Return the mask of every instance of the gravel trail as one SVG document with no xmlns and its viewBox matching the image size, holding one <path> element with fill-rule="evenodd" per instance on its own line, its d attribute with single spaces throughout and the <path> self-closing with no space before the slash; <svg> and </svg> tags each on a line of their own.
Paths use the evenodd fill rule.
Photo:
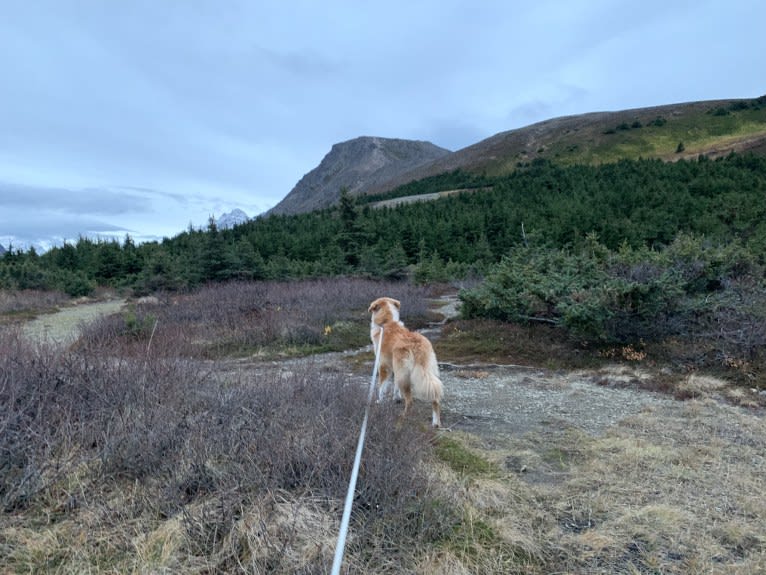
<svg viewBox="0 0 766 575">
<path fill-rule="evenodd" d="M 106 315 L 118 312 L 125 304 L 125 300 L 111 300 L 103 302 L 85 303 L 63 308 L 55 313 L 43 315 L 25 324 L 23 331 L 26 336 L 33 340 L 65 345 L 71 343 L 77 339 L 82 325 L 86 324 Z"/>
</svg>

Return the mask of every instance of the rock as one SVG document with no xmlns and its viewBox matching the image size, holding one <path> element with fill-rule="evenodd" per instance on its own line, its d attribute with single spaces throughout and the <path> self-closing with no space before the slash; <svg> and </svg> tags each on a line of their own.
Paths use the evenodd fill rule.
<svg viewBox="0 0 766 575">
<path fill-rule="evenodd" d="M 274 214 L 293 214 L 307 212 L 332 206 L 339 200 L 342 187 L 346 188 L 351 196 L 363 195 L 370 188 L 408 171 L 451 153 L 450 151 L 428 142 L 374 137 L 362 137 L 333 145 L 331 150 L 324 158 L 319 165 L 304 176 L 283 200 L 267 213 Z"/>
</svg>

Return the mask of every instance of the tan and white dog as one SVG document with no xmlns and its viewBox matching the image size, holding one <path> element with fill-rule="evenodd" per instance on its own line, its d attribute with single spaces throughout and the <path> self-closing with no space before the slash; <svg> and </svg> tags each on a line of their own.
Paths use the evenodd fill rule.
<svg viewBox="0 0 766 575">
<path fill-rule="evenodd" d="M 406 416 L 412 404 L 413 396 L 432 403 L 432 426 L 441 427 L 440 412 L 440 404 L 443 393 L 443 386 L 439 376 L 439 370 L 436 357 L 431 344 L 425 336 L 407 329 L 399 319 L 400 302 L 392 298 L 381 297 L 371 303 L 368 310 L 371 314 L 370 335 L 377 355 L 380 346 L 380 358 L 378 388 L 378 401 L 383 399 L 387 388 L 389 375 L 393 374 L 396 391 L 401 393 L 405 403 L 404 412 Z M 381 348 L 381 327 L 383 339 Z"/>
</svg>

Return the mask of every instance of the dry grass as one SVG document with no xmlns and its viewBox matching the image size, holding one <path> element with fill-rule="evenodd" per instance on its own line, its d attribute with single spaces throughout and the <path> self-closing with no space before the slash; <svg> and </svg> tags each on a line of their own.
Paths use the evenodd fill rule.
<svg viewBox="0 0 766 575">
<path fill-rule="evenodd" d="M 11 291 L 7 290 L 0 290 L 0 325 L 28 319 L 35 317 L 41 313 L 47 313 L 68 302 L 70 298 L 61 292 L 46 292 L 34 290 Z"/>
<path fill-rule="evenodd" d="M 439 468 L 437 483 L 461 514 L 461 527 L 439 552 L 424 555 L 423 572 L 458 573 L 581 573 L 586 574 L 645 573 L 707 574 L 712 573 L 762 573 L 766 568 L 766 506 L 761 489 L 766 478 L 766 425 L 762 414 L 709 399 L 688 401 L 666 409 L 646 412 L 625 421 L 598 438 L 574 431 L 546 437 L 518 437 L 504 444 L 459 435 L 450 439 L 472 452 L 469 459 L 484 458 L 484 465 L 473 464 L 474 473 L 456 472 L 452 458 L 447 456 L 447 468 Z M 533 472 L 551 457 L 560 461 L 557 473 L 546 475 Z M 498 471 L 487 474 L 487 466 Z"/>
<path fill-rule="evenodd" d="M 756 573 L 766 567 L 766 542 L 763 531 L 766 509 L 760 491 L 766 471 L 764 455 L 766 429 L 762 416 L 712 401 L 693 401 L 669 412 L 646 413 L 625 422 L 603 437 L 585 440 L 582 458 L 572 464 L 568 481 L 548 492 L 562 505 L 559 528 L 561 547 L 570 557 L 571 568 L 605 573 L 619 572 L 706 573 Z"/>
<path fill-rule="evenodd" d="M 481 553 L 456 550 L 429 559 L 429 570 L 450 573 L 669 573 L 688 574 L 761 573 L 766 571 L 766 502 L 762 496 L 766 472 L 766 426 L 762 412 L 745 409 L 708 398 L 688 401 L 629 418 L 597 438 L 574 430 L 551 435 L 534 432 L 500 444 L 496 439 L 481 446 L 475 438 L 463 437 L 460 442 L 471 449 L 473 458 L 482 457 L 488 465 L 506 472 L 487 475 L 478 464 L 469 479 L 459 473 L 441 471 L 438 484 L 455 495 L 454 504 L 463 508 L 463 521 L 484 521 L 493 537 L 472 536 Z M 558 460 L 557 473 L 535 473 L 537 467 L 543 470 L 546 458 Z"/>
<path fill-rule="evenodd" d="M 437 484 L 451 495 L 464 523 L 485 525 L 470 538 L 474 548 L 448 545 L 438 553 L 427 554 L 422 572 L 467 573 L 542 573 L 613 574 L 669 573 L 688 574 L 766 572 L 766 506 L 762 494 L 766 471 L 766 425 L 763 394 L 742 385 L 736 374 L 709 375 L 673 363 L 659 364 L 657 349 L 626 348 L 592 351 L 575 348 L 546 328 L 526 328 L 481 321 L 458 321 L 445 326 L 444 339 L 436 344 L 442 360 L 458 363 L 512 363 L 558 368 L 580 366 L 572 375 L 598 385 L 660 392 L 678 400 L 669 406 L 649 408 L 595 436 L 572 429 L 537 430 L 508 440 L 495 436 L 453 435 L 435 451 L 449 469 L 440 471 Z"/>
<path fill-rule="evenodd" d="M 227 321 L 276 305 L 290 311 L 289 329 L 310 328 L 349 322 L 367 336 L 367 287 L 350 285 L 363 295 L 323 317 L 288 300 L 304 288 L 237 284 L 154 306 L 141 306 L 114 331 L 114 318 L 95 327 L 70 350 L 30 344 L 11 328 L 0 331 L 0 540 L 4 573 L 328 573 L 365 393 L 340 375 L 295 368 L 274 377 L 254 377 L 245 370 L 220 377 L 219 362 L 194 358 L 195 349 L 210 357 L 210 346 L 188 343 L 235 331 Z M 659 372 L 650 357 L 615 367 L 616 357 L 583 358 L 581 376 L 598 384 L 661 390 L 683 400 L 647 409 L 597 435 L 556 427 L 507 438 L 425 431 L 415 419 L 397 423 L 398 405 L 379 406 L 373 413 L 356 500 L 345 568 L 349 573 L 626 574 L 746 574 L 766 572 L 766 499 L 766 421 L 762 405 L 748 391 L 711 376 Z M 555 355 L 562 342 L 508 329 L 517 363 L 539 362 L 547 347 L 553 366 L 585 353 L 582 349 Z M 481 356 L 481 342 L 492 330 L 480 323 L 447 324 L 467 344 L 462 359 L 502 361 L 502 346 L 490 347 L 491 356 Z M 396 286 L 374 285 L 370 292 L 395 294 Z M 404 293 L 410 318 L 417 295 Z M 326 284 L 323 289 L 346 294 L 341 284 Z M 174 345 L 173 334 L 195 334 Z M 257 320 L 247 321 L 247 329 L 258 330 Z M 455 360 L 444 346 L 442 360 Z"/>
<path fill-rule="evenodd" d="M 217 359 L 234 355 L 240 356 L 281 357 L 347 349 L 362 346 L 369 342 L 367 307 L 372 300 L 384 293 L 407 302 L 407 316 L 417 325 L 424 322 L 427 315 L 427 289 L 404 283 L 385 283 L 359 279 L 329 279 L 300 282 L 236 282 L 220 285 L 211 285 L 189 294 L 160 296 L 160 305 L 135 305 L 123 314 L 93 325 L 84 334 L 83 342 L 90 346 L 110 345 L 117 338 L 125 348 L 132 348 L 140 355 L 151 337 L 157 352 L 199 358 Z"/>
</svg>

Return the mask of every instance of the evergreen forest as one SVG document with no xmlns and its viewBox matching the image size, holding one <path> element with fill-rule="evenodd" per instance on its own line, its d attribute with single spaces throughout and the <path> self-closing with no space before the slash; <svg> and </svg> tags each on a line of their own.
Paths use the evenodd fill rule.
<svg viewBox="0 0 766 575">
<path fill-rule="evenodd" d="M 662 251 L 682 233 L 692 234 L 717 244 L 737 243 L 760 265 L 766 253 L 766 158 L 732 155 L 715 161 L 704 158 L 668 163 L 657 160 L 626 160 L 598 166 L 579 165 L 563 167 L 541 160 L 520 166 L 508 176 L 488 177 L 458 171 L 418 181 L 392 192 L 388 197 L 461 189 L 468 190 L 433 201 L 413 202 L 393 207 L 374 207 L 375 198 L 353 198 L 344 193 L 339 205 L 331 209 L 298 215 L 261 217 L 231 229 L 217 229 L 212 219 L 204 230 L 191 228 L 172 238 L 137 245 L 128 235 L 123 241 L 82 238 L 41 254 L 10 249 L 0 261 L 0 288 L 58 290 L 74 296 L 86 295 L 98 286 L 128 288 L 139 294 L 162 290 L 185 290 L 211 282 L 239 279 L 286 279 L 336 276 L 340 275 L 394 278 L 412 275 L 419 282 L 445 281 L 468 277 L 482 277 L 518 246 L 576 250 L 595 241 L 608 250 L 643 249 Z"/>
</svg>

